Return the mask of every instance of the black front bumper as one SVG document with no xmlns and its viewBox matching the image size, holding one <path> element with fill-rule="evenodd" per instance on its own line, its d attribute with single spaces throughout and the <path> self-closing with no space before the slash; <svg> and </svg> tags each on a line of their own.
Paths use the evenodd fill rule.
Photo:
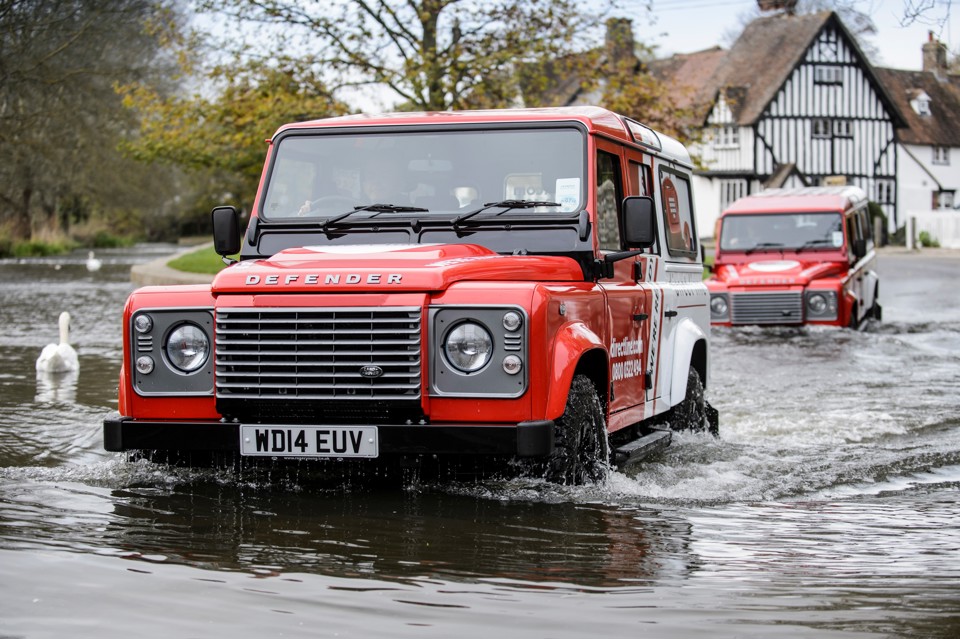
<svg viewBox="0 0 960 639">
<path fill-rule="evenodd" d="M 380 455 L 436 454 L 441 455 L 478 455 L 535 457 L 549 455 L 554 450 L 554 423 L 548 420 L 523 422 L 513 425 L 490 424 L 446 425 L 377 425 Z M 133 450 L 239 452 L 240 423 L 213 421 L 171 422 L 131 419 L 114 413 L 104 418 L 103 431 L 104 450 L 115 452 Z"/>
</svg>

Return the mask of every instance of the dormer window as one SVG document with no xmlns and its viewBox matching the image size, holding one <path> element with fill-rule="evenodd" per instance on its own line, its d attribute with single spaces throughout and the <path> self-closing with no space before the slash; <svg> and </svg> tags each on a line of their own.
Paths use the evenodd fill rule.
<svg viewBox="0 0 960 639">
<path fill-rule="evenodd" d="M 921 116 L 929 116 L 932 114 L 931 107 L 931 97 L 923 91 L 919 91 L 910 101 L 910 105 L 917 114 Z"/>
<path fill-rule="evenodd" d="M 715 148 L 722 149 L 733 149 L 739 147 L 739 127 L 731 125 L 721 125 L 715 128 Z"/>
</svg>

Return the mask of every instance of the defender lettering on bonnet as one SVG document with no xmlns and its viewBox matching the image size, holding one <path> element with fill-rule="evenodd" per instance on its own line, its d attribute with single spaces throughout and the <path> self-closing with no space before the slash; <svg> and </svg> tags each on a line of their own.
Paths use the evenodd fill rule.
<svg viewBox="0 0 960 639">
<path fill-rule="evenodd" d="M 372 273 L 364 275 L 352 273 L 348 274 L 330 274 L 322 275 L 312 273 L 303 275 L 289 274 L 282 277 L 278 275 L 269 275 L 263 278 L 259 275 L 251 274 L 246 276 L 245 285 L 257 285 L 262 283 L 266 285 L 289 285 L 301 283 L 308 285 L 367 284 L 401 284 L 402 274 L 388 274 Z"/>
<path fill-rule="evenodd" d="M 680 142 L 597 106 L 346 117 L 285 125 L 271 139 L 261 185 L 244 232 L 235 206 L 213 210 L 214 246 L 228 264 L 210 284 L 135 290 L 124 309 L 124 356 L 117 413 L 104 420 L 104 447 L 112 451 L 139 450 L 169 458 L 274 463 L 283 458 L 319 461 L 324 473 L 338 472 L 349 463 L 455 474 L 518 472 L 570 485 L 603 480 L 612 464 L 622 468 L 670 445 L 671 429 L 718 430 L 717 414 L 707 402 L 710 315 L 694 208 L 691 158 Z"/>
</svg>

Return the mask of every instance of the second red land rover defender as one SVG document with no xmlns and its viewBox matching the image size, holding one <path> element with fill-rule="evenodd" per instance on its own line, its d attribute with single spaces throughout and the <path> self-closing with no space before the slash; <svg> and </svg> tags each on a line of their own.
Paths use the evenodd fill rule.
<svg viewBox="0 0 960 639">
<path fill-rule="evenodd" d="M 719 221 L 713 275 L 707 282 L 711 295 L 711 321 L 717 325 L 825 325 L 858 327 L 868 318 L 881 319 L 878 277 L 866 196 L 860 188 L 833 186 L 767 190 L 738 200 L 722 213 Z"/>
</svg>

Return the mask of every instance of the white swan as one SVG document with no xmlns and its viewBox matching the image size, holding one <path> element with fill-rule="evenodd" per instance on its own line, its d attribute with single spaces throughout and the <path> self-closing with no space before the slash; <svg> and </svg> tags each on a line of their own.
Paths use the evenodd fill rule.
<svg viewBox="0 0 960 639">
<path fill-rule="evenodd" d="M 51 343 L 44 347 L 36 363 L 36 372 L 51 373 L 59 373 L 79 370 L 79 364 L 77 354 L 73 347 L 69 344 L 69 331 L 70 315 L 65 311 L 59 315 L 59 322 L 60 344 Z"/>
<path fill-rule="evenodd" d="M 86 266 L 87 270 L 92 272 L 97 271 L 101 268 L 102 264 L 101 260 L 96 258 L 94 251 L 89 251 L 88 255 L 88 259 L 86 261 Z"/>
</svg>

